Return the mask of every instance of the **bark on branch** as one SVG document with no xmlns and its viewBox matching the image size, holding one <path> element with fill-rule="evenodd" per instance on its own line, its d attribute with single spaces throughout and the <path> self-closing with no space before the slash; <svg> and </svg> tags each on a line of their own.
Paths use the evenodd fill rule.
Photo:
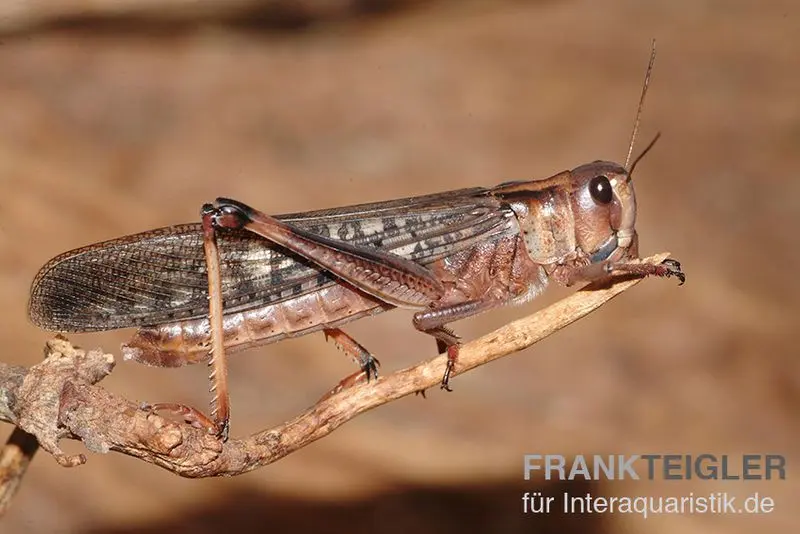
<svg viewBox="0 0 800 534">
<path fill-rule="evenodd" d="M 0 420 L 11 423 L 36 437 L 43 448 L 63 466 L 77 466 L 87 461 L 84 455 L 65 455 L 57 444 L 62 438 L 79 439 L 92 452 L 115 451 L 142 459 L 185 477 L 229 476 L 243 473 L 271 463 L 328 434 L 357 415 L 393 400 L 439 385 L 447 360 L 446 354 L 371 381 L 335 389 L 299 416 L 280 425 L 243 438 L 232 438 L 224 444 L 201 429 L 168 420 L 95 384 L 113 370 L 113 356 L 97 351 L 85 351 L 74 347 L 62 337 L 48 341 L 45 361 L 28 369 L 0 364 Z M 585 288 L 550 306 L 462 346 L 453 376 L 526 348 L 590 313 L 612 298 L 638 283 L 641 279 L 630 279 L 602 288 Z M 661 254 L 642 261 L 661 262 L 668 254 Z"/>
</svg>

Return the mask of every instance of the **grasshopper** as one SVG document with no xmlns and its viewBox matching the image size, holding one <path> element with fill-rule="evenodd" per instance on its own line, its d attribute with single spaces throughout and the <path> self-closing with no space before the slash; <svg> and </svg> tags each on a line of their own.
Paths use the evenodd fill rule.
<svg viewBox="0 0 800 534">
<path fill-rule="evenodd" d="M 317 211 L 270 216 L 240 202 L 222 198 L 202 208 L 200 223 L 176 225 L 94 244 L 58 255 L 43 266 L 32 284 L 29 308 L 31 321 L 44 329 L 65 332 L 87 332 L 132 327 L 139 329 L 122 350 L 125 358 L 156 366 L 172 367 L 209 360 L 213 393 L 211 417 L 179 404 L 156 404 L 152 408 L 174 410 L 227 440 L 230 412 L 225 353 L 321 331 L 358 361 L 367 379 L 377 376 L 377 361 L 371 353 L 339 328 L 348 322 L 396 308 L 416 309 L 412 325 L 436 339 L 439 351 L 448 353 L 448 366 L 440 384 L 446 389 L 458 356 L 459 338 L 447 324 L 502 306 L 525 303 L 539 295 L 551 280 L 566 286 L 622 275 L 685 278 L 679 263 L 671 258 L 658 265 L 638 262 L 637 210 L 632 179 L 633 169 L 655 140 L 629 165 L 655 54 L 653 47 L 625 164 L 597 160 L 542 180 L 507 182 L 491 188 L 475 187 L 422 196 Z"/>
</svg>

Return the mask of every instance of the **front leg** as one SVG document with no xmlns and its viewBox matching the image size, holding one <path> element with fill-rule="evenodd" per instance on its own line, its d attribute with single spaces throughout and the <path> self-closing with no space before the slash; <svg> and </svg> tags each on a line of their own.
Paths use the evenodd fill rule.
<svg viewBox="0 0 800 534">
<path fill-rule="evenodd" d="M 658 264 L 629 262 L 610 262 L 606 261 L 587 265 L 559 265 L 552 271 L 551 276 L 561 284 L 568 287 L 578 283 L 589 283 L 609 279 L 615 276 L 637 276 L 644 277 L 648 276 L 671 277 L 676 277 L 682 286 L 685 281 L 685 275 L 681 269 L 680 263 L 676 260 L 669 258 Z"/>
</svg>

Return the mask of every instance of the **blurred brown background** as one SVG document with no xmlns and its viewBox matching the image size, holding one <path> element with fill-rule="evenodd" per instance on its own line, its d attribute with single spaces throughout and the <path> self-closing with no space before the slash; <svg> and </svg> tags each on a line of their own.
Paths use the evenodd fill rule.
<svg viewBox="0 0 800 534">
<path fill-rule="evenodd" d="M 639 230 L 643 255 L 668 250 L 684 263 L 687 284 L 651 279 L 538 346 L 455 379 L 455 393 L 406 399 L 366 414 L 324 439 L 276 464 L 236 479 L 186 480 L 121 455 L 90 455 L 88 465 L 68 471 L 40 453 L 0 531 L 78 533 L 287 532 L 753 532 L 798 531 L 800 366 L 797 347 L 800 198 L 800 6 L 790 1 L 687 0 L 594 2 L 589 0 L 391 2 L 383 0 L 156 2 L 6 1 L 0 8 L 0 338 L 6 363 L 35 364 L 48 335 L 26 322 L 29 281 L 47 259 L 70 248 L 158 226 L 196 220 L 200 205 L 218 196 L 238 197 L 270 213 L 296 211 L 551 175 L 594 159 L 623 160 L 652 37 L 659 47 L 639 148 L 659 129 L 664 137 L 638 168 Z M 703 482 L 546 485 L 521 479 L 523 453 L 599 454 L 648 452 L 781 453 L 789 457 L 788 481 L 767 483 Z M 279 422 L 309 405 L 353 367 L 317 335 L 250 351 L 232 360 L 233 434 L 244 434 Z M 683 495 L 725 491 L 743 498 L 755 491 L 775 498 L 777 511 L 767 516 L 668 515 L 644 520 L 631 515 L 523 517 L 521 492 L 542 490 L 558 495 L 564 491 L 601 495 Z M 163 370 L 122 363 L 103 385 L 135 399 L 206 404 L 205 368 Z M 397 312 L 353 324 L 348 330 L 377 354 L 388 372 L 434 354 L 430 339 L 413 331 L 407 312 Z M 469 339 L 540 307 L 563 290 L 520 309 L 501 310 L 457 326 Z M 115 351 L 131 332 L 72 337 L 74 342 Z"/>
</svg>

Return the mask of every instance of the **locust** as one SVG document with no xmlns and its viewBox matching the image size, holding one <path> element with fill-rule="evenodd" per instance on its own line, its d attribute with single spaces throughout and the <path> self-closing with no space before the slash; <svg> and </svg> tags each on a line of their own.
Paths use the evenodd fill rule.
<svg viewBox="0 0 800 534">
<path fill-rule="evenodd" d="M 448 324 L 503 306 L 526 303 L 541 294 L 551 281 L 564 286 L 622 276 L 676 277 L 682 284 L 686 278 L 678 261 L 670 258 L 659 264 L 638 262 L 637 208 L 632 179 L 634 168 L 658 137 L 629 165 L 655 55 L 653 47 L 624 166 L 610 161 L 594 161 L 540 180 L 506 182 L 494 187 L 474 187 L 427 195 L 316 211 L 270 216 L 239 201 L 223 198 L 202 207 L 201 222 L 166 227 L 86 246 L 60 255 L 47 262 L 35 277 L 30 291 L 29 316 L 33 323 L 48 331 L 87 332 L 134 327 L 138 330 L 122 348 L 123 358 L 169 368 L 208 360 L 211 370 L 211 415 L 180 404 L 162 403 L 150 407 L 175 411 L 224 440 L 228 438 L 230 411 L 226 357 L 228 353 L 321 331 L 358 362 L 366 379 L 377 378 L 377 358 L 340 328 L 360 318 L 400 308 L 414 309 L 413 327 L 435 338 L 440 353 L 447 352 L 448 364 L 440 385 L 446 390 L 458 357 L 459 337 Z"/>
</svg>

